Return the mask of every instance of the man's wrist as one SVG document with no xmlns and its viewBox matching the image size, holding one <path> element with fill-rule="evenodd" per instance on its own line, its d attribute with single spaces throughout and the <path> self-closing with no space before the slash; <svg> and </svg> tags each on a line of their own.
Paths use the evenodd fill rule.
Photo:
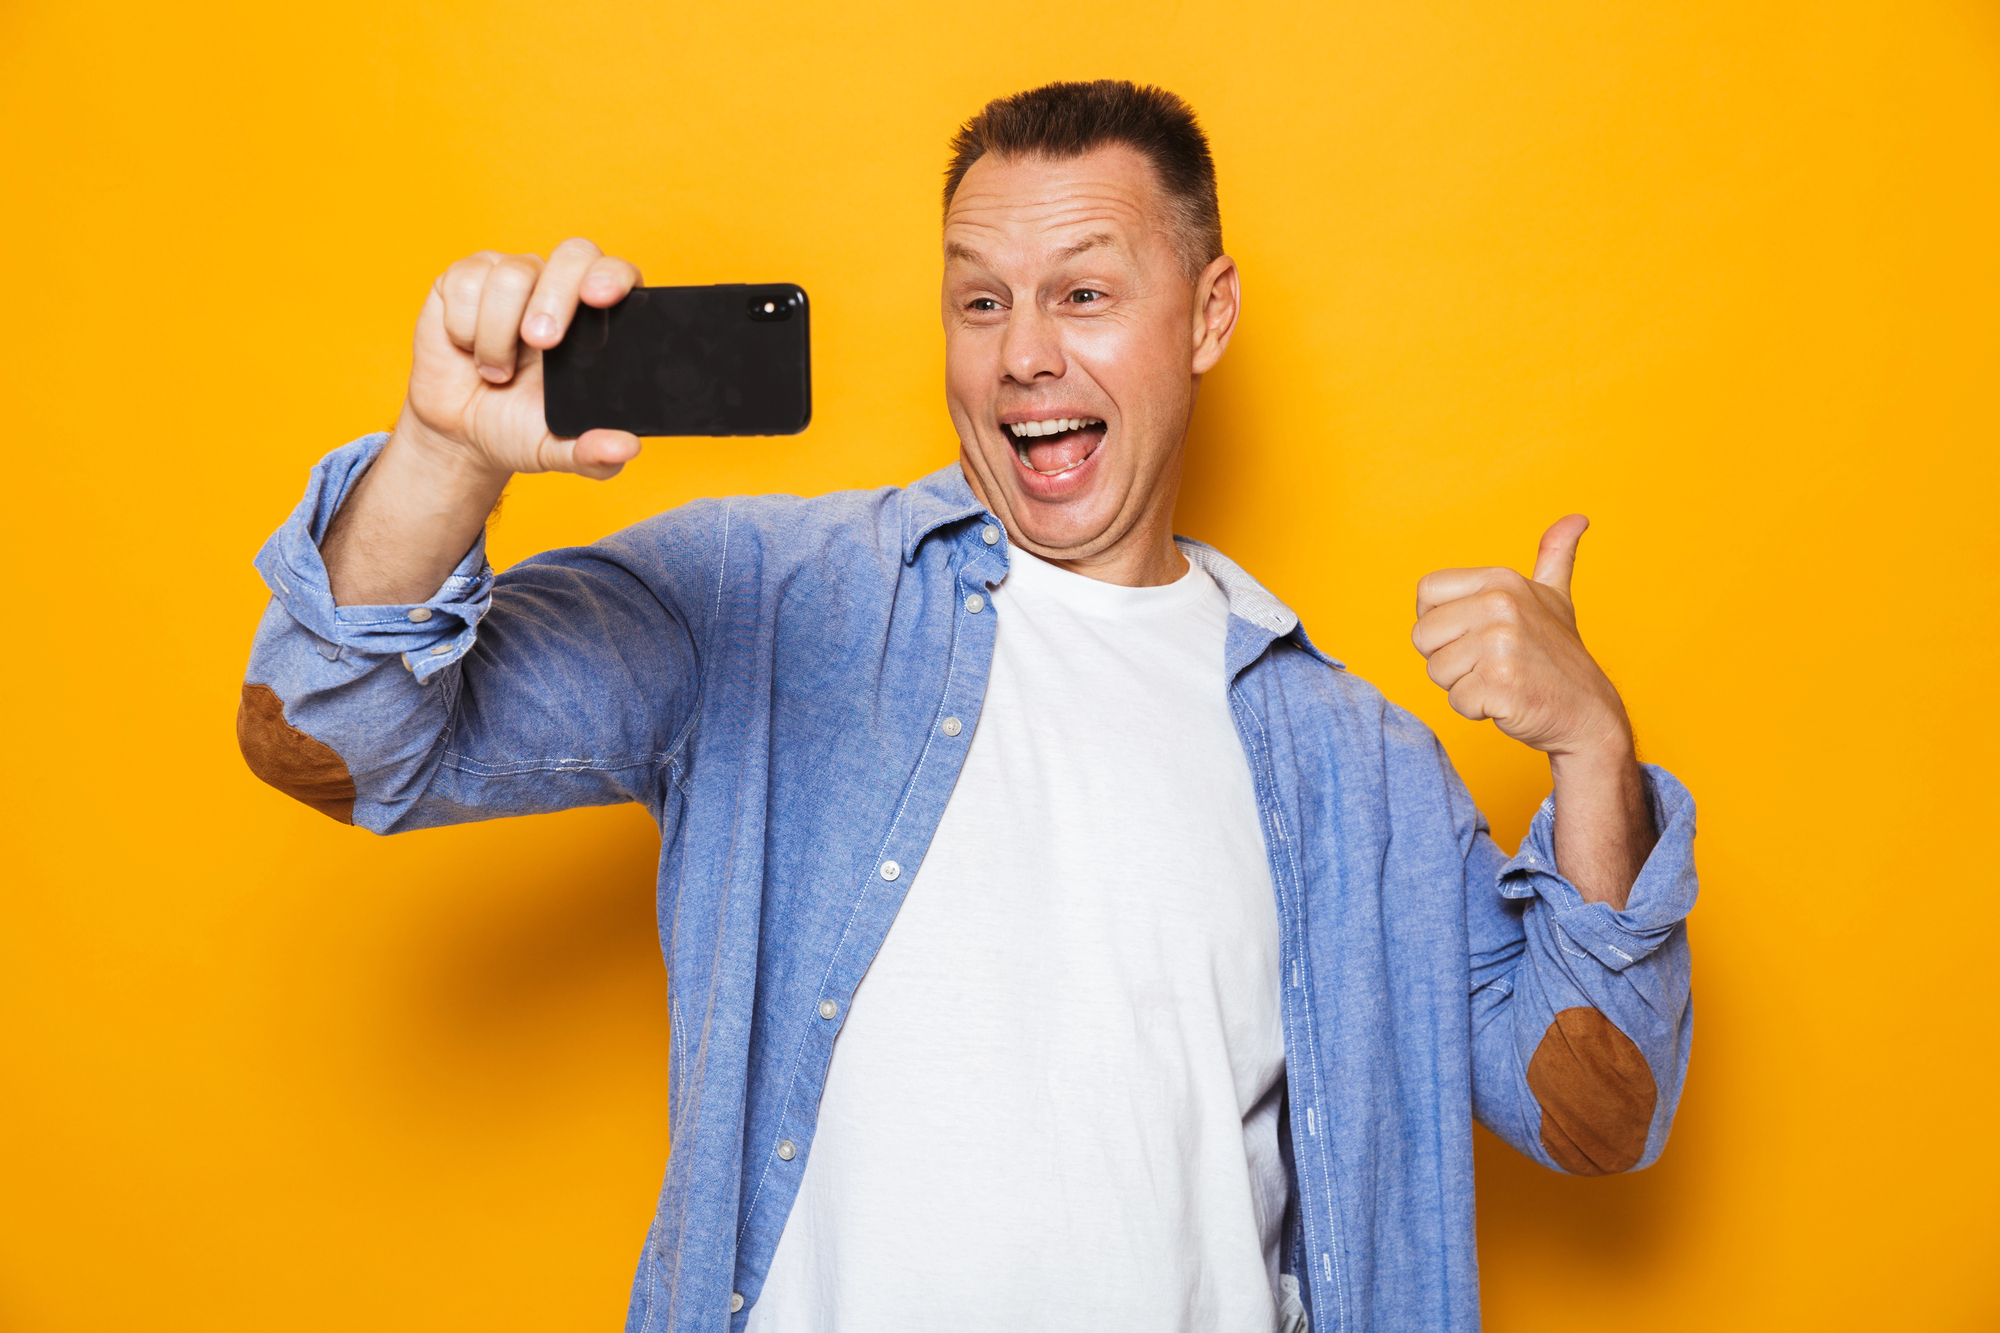
<svg viewBox="0 0 2000 1333">
<path fill-rule="evenodd" d="M 1619 911 L 1658 839 L 1645 776 L 1638 761 L 1630 728 L 1622 717 L 1599 740 L 1580 748 L 1550 755 L 1555 814 L 1554 842 L 1558 867 L 1587 902 L 1604 902 Z"/>
<path fill-rule="evenodd" d="M 396 605 L 428 599 L 471 548 L 512 474 L 480 464 L 468 452 L 426 430 L 406 407 L 391 437 L 334 516 L 319 547 L 336 605 Z"/>
<path fill-rule="evenodd" d="M 1640 776 L 1634 738 L 1629 725 L 1622 718 L 1603 728 L 1594 739 L 1575 748 L 1549 752 L 1552 781 L 1558 787 L 1574 784 L 1602 785 L 1620 783 Z"/>
<path fill-rule="evenodd" d="M 406 404 L 377 462 L 378 467 L 393 457 L 392 469 L 442 507 L 452 508 L 487 497 L 482 515 L 495 504 L 514 474 L 509 470 L 492 466 L 467 447 L 445 438 L 424 424 Z"/>
</svg>

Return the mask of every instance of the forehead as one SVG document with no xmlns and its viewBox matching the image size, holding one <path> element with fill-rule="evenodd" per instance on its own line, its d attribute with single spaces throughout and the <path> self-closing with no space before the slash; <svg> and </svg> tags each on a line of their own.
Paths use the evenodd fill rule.
<svg viewBox="0 0 2000 1333">
<path fill-rule="evenodd" d="M 945 216 L 944 235 L 948 259 L 968 250 L 986 259 L 1008 252 L 1037 252 L 1069 246 L 1095 235 L 1133 253 L 1165 242 L 1171 226 L 1154 167 L 1140 153 L 1124 145 L 1108 145 L 1077 158 L 1053 159 L 1037 156 L 1002 158 L 990 154 L 978 160 L 965 174 Z"/>
</svg>

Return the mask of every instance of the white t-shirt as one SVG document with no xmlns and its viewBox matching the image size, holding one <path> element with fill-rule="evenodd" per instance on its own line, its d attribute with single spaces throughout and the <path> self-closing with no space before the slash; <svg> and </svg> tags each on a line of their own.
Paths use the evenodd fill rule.
<svg viewBox="0 0 2000 1333">
<path fill-rule="evenodd" d="M 809 1163 L 748 1328 L 757 1333 L 952 1333 L 1123 1330 L 1271 1333 L 1277 1321 L 1277 1250 L 1288 1185 L 1276 1143 L 1284 1066 L 1276 909 L 1251 776 L 1229 709 L 1224 680 L 1225 596 L 1198 566 L 1172 585 L 1130 589 L 1072 574 L 1015 549 L 992 607 L 999 620 L 991 676 L 970 751 L 933 842 L 835 1043 Z"/>
</svg>

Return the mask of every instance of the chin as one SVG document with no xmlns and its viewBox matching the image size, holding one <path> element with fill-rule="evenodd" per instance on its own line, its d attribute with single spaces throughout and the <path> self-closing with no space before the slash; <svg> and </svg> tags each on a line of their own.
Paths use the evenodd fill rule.
<svg viewBox="0 0 2000 1333">
<path fill-rule="evenodd" d="M 1119 506 L 1106 494 L 1100 492 L 1093 494 L 1080 494 L 1064 500 L 1050 501 L 1020 494 L 1015 497 L 1014 516 L 1019 535 L 1030 549 L 1056 559 L 1071 559 L 1093 554 L 1106 543 L 1116 519 Z"/>
</svg>

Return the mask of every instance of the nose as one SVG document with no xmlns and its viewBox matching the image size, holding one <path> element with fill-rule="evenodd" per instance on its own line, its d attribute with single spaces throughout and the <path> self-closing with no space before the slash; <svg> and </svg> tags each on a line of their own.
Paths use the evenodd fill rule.
<svg viewBox="0 0 2000 1333">
<path fill-rule="evenodd" d="M 1064 374 L 1066 364 L 1053 319 L 1035 302 L 1017 302 L 1009 316 L 1002 352 L 1003 367 L 1008 377 L 1022 384 L 1031 384 L 1044 374 L 1058 379 Z"/>
</svg>

